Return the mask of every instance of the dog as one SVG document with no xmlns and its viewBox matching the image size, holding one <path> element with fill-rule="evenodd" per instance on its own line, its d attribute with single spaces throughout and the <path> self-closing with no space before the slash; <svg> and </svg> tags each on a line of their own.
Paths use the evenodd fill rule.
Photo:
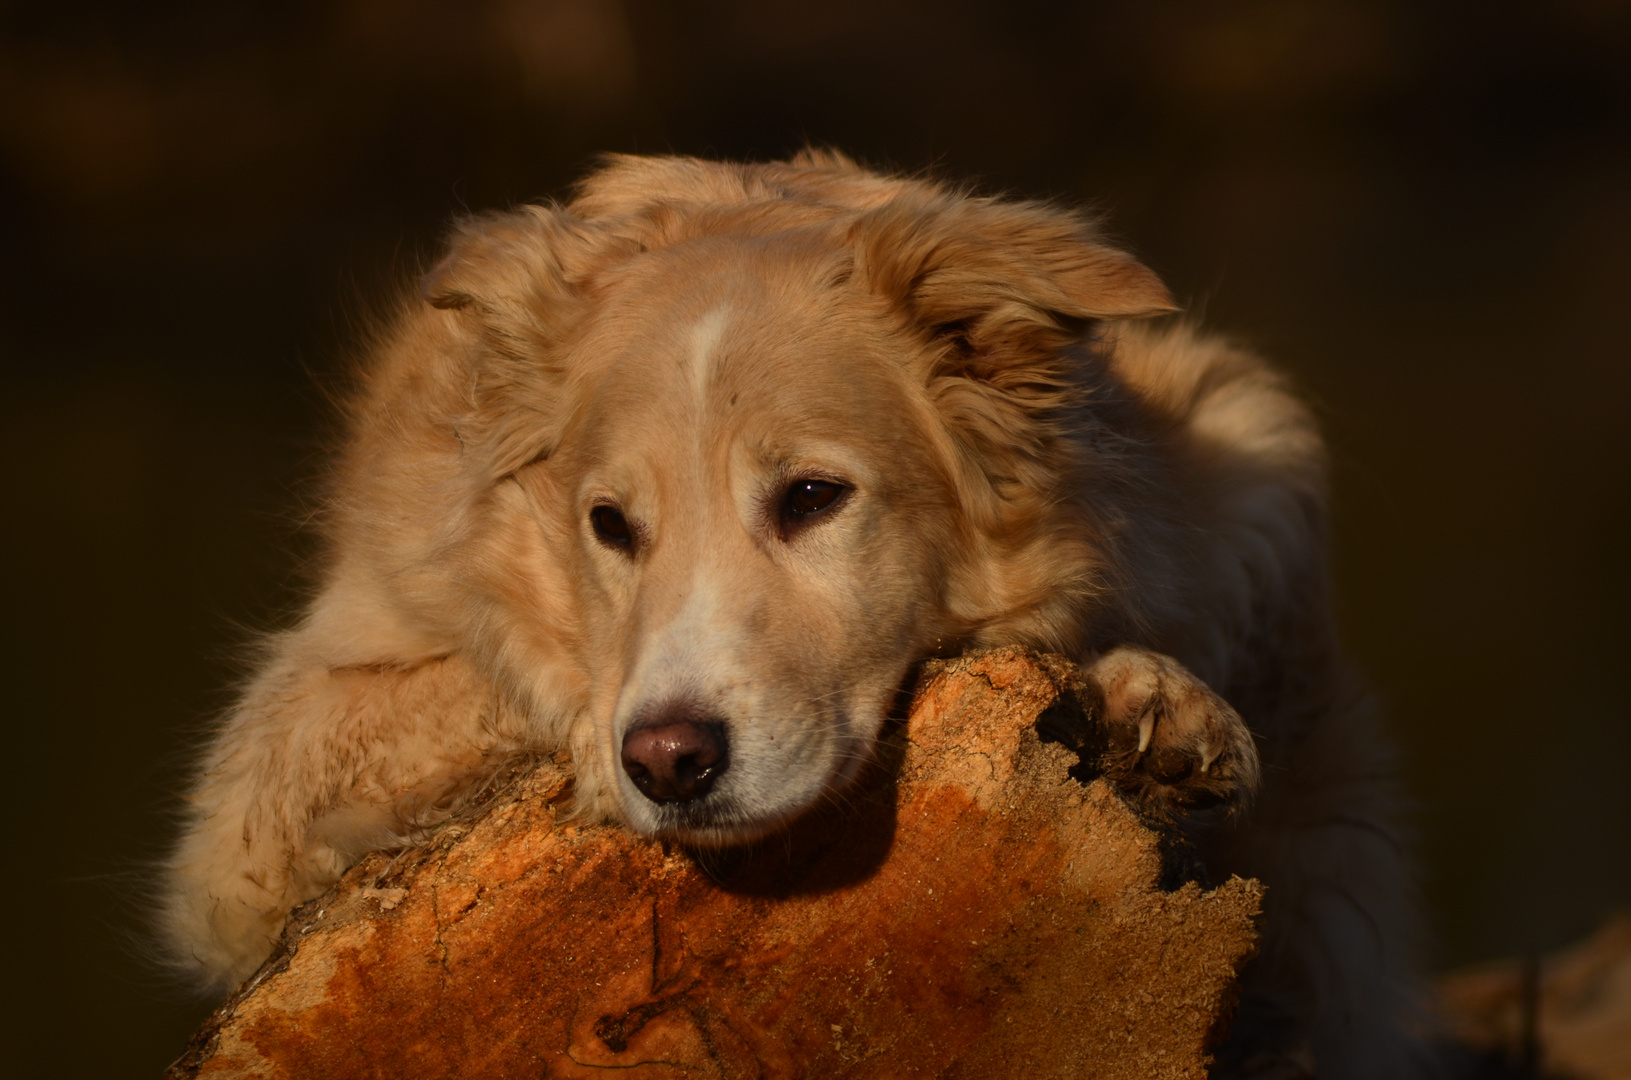
<svg viewBox="0 0 1631 1080">
<path fill-rule="evenodd" d="M 1189 829 L 1210 875 L 1249 874 L 1268 885 L 1262 950 L 1249 968 L 1219 1076 L 1398 1077 L 1426 1072 L 1413 1009 L 1413 911 L 1390 751 L 1335 641 L 1326 566 L 1326 457 L 1315 420 L 1284 379 L 1250 351 L 1186 322 L 1161 281 L 1078 212 L 869 171 L 836 153 L 810 151 L 778 164 L 725 164 L 678 157 L 610 157 L 567 202 L 471 217 L 373 342 L 349 403 L 322 517 L 328 563 L 299 624 L 264 641 L 250 681 L 209 742 L 169 874 L 163 921 L 180 957 L 218 987 L 244 979 L 268 956 L 290 906 L 321 893 L 366 851 L 405 843 L 451 812 L 496 762 L 526 751 L 570 751 L 580 812 L 698 846 L 735 845 L 772 833 L 842 790 L 864 763 L 914 664 L 962 649 L 1013 643 L 1070 656 L 1149 768 L 1142 799 L 1178 817 L 1204 802 L 1224 809 Z"/>
</svg>

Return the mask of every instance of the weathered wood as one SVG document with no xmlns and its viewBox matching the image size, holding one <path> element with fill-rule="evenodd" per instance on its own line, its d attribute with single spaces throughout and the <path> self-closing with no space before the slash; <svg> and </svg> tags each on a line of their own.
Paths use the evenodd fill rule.
<svg viewBox="0 0 1631 1080">
<path fill-rule="evenodd" d="M 693 856 L 613 827 L 561 821 L 571 776 L 563 764 L 543 763 L 473 820 L 448 826 L 424 849 L 367 857 L 332 892 L 292 913 L 281 951 L 201 1029 L 171 1077 L 588 1077 L 823 1077 L 1204 1077 L 1211 1046 L 1226 1030 L 1237 970 L 1253 951 L 1260 887 L 1236 878 L 1209 892 L 1192 883 L 1163 892 L 1161 845 L 1103 780 L 1082 784 L 1066 775 L 1076 756 L 1036 735 L 1035 722 L 1090 723 L 1061 693 L 1063 662 L 1002 649 L 930 666 L 907 723 L 887 736 L 878 772 L 839 806 L 752 852 Z"/>
</svg>

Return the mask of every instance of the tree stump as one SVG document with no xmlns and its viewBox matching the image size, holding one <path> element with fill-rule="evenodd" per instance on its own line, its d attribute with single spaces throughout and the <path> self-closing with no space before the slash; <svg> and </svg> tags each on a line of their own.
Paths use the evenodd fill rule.
<svg viewBox="0 0 1631 1080">
<path fill-rule="evenodd" d="M 445 826 L 421 849 L 368 856 L 328 893 L 291 913 L 280 949 L 197 1033 L 169 1077 L 604 1077 L 838 1077 L 1204 1078 L 1210 1050 L 1226 1033 L 1237 972 L 1253 951 L 1261 887 L 1237 877 L 1208 892 L 1193 882 L 1163 890 L 1163 843 L 1101 778 L 1083 784 L 1076 753 L 1037 734 L 1095 723 L 1071 688 L 1073 668 L 1060 659 L 1005 649 L 927 665 L 908 719 L 887 731 L 876 768 L 844 801 L 749 851 L 687 852 L 619 829 L 565 819 L 572 774 L 562 761 L 539 763 L 476 813 Z"/>
</svg>

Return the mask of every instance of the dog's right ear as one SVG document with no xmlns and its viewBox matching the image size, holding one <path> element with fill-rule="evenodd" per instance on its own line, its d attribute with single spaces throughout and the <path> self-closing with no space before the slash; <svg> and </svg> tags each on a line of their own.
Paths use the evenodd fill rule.
<svg viewBox="0 0 1631 1080">
<path fill-rule="evenodd" d="M 475 313 L 485 321 L 515 332 L 540 321 L 540 316 L 572 295 L 582 283 L 596 255 L 603 252 L 612 240 L 603 230 L 578 220 L 555 205 L 529 205 L 514 211 L 483 214 L 466 218 L 455 226 L 444 257 L 421 280 L 421 295 L 434 308 Z"/>
<path fill-rule="evenodd" d="M 474 216 L 456 225 L 445 256 L 421 281 L 421 294 L 429 307 L 446 312 L 457 330 L 474 347 L 469 357 L 470 412 L 456 418 L 462 444 L 478 449 L 495 475 L 504 475 L 545 451 L 557 434 L 559 417 L 548 414 L 563 376 L 568 342 L 589 308 L 588 289 L 596 271 L 623 252 L 639 250 L 635 244 L 552 205 L 529 205 L 514 211 Z"/>
</svg>

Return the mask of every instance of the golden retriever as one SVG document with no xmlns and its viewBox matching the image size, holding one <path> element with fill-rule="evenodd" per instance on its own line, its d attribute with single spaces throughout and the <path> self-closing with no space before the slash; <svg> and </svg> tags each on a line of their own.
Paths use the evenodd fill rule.
<svg viewBox="0 0 1631 1080">
<path fill-rule="evenodd" d="M 1218 1071 L 1237 1075 L 1404 1076 L 1420 1066 L 1409 1018 L 1411 913 L 1388 754 L 1335 646 L 1327 589 L 1324 449 L 1309 411 L 1256 356 L 1177 319 L 1165 286 L 1076 212 L 869 172 L 834 154 L 806 153 L 787 163 L 737 166 L 682 158 L 612 158 L 569 202 L 471 218 L 374 346 L 353 396 L 323 520 L 331 557 L 303 619 L 266 643 L 250 683 L 211 741 L 172 866 L 165 921 L 179 953 L 219 985 L 244 978 L 267 956 L 289 907 L 321 892 L 366 850 L 400 843 L 449 810 L 494 761 L 523 750 L 570 750 L 581 811 L 696 844 L 733 844 L 767 834 L 843 788 L 868 754 L 914 663 L 956 649 L 1014 642 L 1075 657 L 1150 767 L 1143 797 L 1177 814 L 1205 801 L 1240 808 L 1263 783 L 1251 812 L 1192 827 L 1211 873 L 1256 875 L 1269 885 L 1263 950 L 1246 977 L 1239 1019 Z"/>
</svg>

